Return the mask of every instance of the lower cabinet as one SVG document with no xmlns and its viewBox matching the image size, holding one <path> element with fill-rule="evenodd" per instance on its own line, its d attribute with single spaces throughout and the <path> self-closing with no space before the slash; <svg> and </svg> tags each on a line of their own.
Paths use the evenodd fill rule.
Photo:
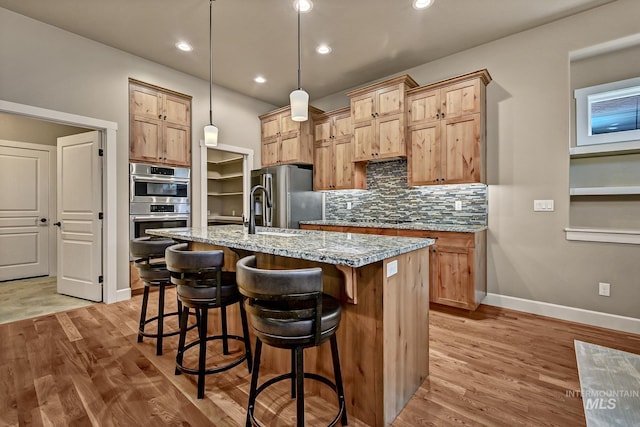
<svg viewBox="0 0 640 427">
<path fill-rule="evenodd" d="M 420 230 L 412 230 L 339 226 L 309 225 L 301 224 L 302 229 L 372 234 L 395 235 L 409 237 L 432 238 L 436 240 L 435 244 L 430 247 L 430 302 L 470 310 L 475 310 L 487 294 L 486 279 L 486 231 L 474 232 L 451 232 Z"/>
</svg>

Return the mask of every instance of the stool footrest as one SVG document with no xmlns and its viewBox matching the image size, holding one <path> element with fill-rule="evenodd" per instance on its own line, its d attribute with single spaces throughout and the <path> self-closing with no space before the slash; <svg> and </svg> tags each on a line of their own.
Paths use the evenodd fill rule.
<svg viewBox="0 0 640 427">
<path fill-rule="evenodd" d="M 241 357 L 225 365 L 218 367 L 205 370 L 203 374 L 212 374 L 225 371 L 237 366 L 247 359 L 246 350 Z M 200 374 L 199 369 L 189 368 L 176 362 L 176 370 L 187 374 L 196 375 Z M 200 345 L 200 340 L 198 339 L 185 345 L 182 354 L 191 348 Z M 223 335 L 217 335 L 213 336 L 206 337 L 207 342 L 215 340 L 221 340 L 225 338 Z M 244 342 L 244 338 L 236 335 L 226 335 L 226 339 L 230 339 Z M 179 375 L 179 372 L 175 373 Z"/>
<path fill-rule="evenodd" d="M 160 334 L 154 333 L 144 332 L 141 328 L 138 331 L 138 336 L 150 338 L 157 338 Z M 179 327 L 177 330 L 163 333 L 161 337 L 168 337 L 178 335 L 180 332 Z M 146 319 L 143 323 L 145 326 L 150 323 L 157 321 L 159 319 L 159 315 L 151 318 Z M 168 313 L 163 316 L 165 319 L 170 316 L 178 316 L 179 318 L 180 312 L 171 312 L 173 313 Z M 188 326 L 187 330 L 191 330 L 197 326 L 197 324 L 193 324 Z"/>
</svg>

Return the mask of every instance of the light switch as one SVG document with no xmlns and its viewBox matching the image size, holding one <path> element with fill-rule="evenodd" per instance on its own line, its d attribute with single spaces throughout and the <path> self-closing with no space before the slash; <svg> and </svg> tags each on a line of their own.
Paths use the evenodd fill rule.
<svg viewBox="0 0 640 427">
<path fill-rule="evenodd" d="M 398 262 L 399 261 L 395 260 L 388 263 L 387 266 L 386 276 L 387 278 L 397 274 L 398 270 Z"/>
<path fill-rule="evenodd" d="M 534 200 L 534 211 L 536 211 L 549 212 L 554 211 L 554 200 Z"/>
</svg>

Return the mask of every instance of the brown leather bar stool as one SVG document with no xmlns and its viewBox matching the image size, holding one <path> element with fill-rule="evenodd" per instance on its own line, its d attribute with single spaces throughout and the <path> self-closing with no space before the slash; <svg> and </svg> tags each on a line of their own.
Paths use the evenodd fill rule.
<svg viewBox="0 0 640 427">
<path fill-rule="evenodd" d="M 130 243 L 130 254 L 135 258 L 134 265 L 138 269 L 140 278 L 144 283 L 144 289 L 137 342 L 143 342 L 143 337 L 156 338 L 156 355 L 162 355 L 163 349 L 163 338 L 179 334 L 179 330 L 164 332 L 164 319 L 168 316 L 178 316 L 182 310 L 182 305 L 178 300 L 178 311 L 170 313 L 164 313 L 166 287 L 171 287 L 170 274 L 164 261 L 165 252 L 166 248 L 176 243 L 172 239 L 151 237 L 134 238 Z M 158 287 L 158 316 L 146 319 L 150 287 Z M 156 333 L 145 332 L 145 326 L 152 322 L 157 322 L 157 329 Z M 196 327 L 195 323 L 191 328 Z"/>
<path fill-rule="evenodd" d="M 341 305 L 337 299 L 322 293 L 322 268 L 315 268 L 288 270 L 265 270 L 256 268 L 256 257 L 252 255 L 239 260 L 237 264 L 237 282 L 241 294 L 246 297 L 244 303 L 251 326 L 256 336 L 255 353 L 247 413 L 246 426 L 259 425 L 254 416 L 254 411 L 258 395 L 271 385 L 284 380 L 291 379 L 291 396 L 296 399 L 297 426 L 304 426 L 304 378 L 320 381 L 330 387 L 337 393 L 339 410 L 329 426 L 336 425 L 340 419 L 342 425 L 347 425 L 347 416 L 336 336 L 335 333 L 339 325 L 341 314 Z M 271 378 L 258 387 L 258 382 L 261 352 L 263 342 L 270 346 L 291 350 L 292 366 L 291 372 Z M 318 346 L 328 340 L 330 341 L 334 373 L 334 382 L 327 378 L 317 374 L 304 372 L 303 349 Z"/>
<path fill-rule="evenodd" d="M 176 363 L 176 376 L 182 372 L 198 376 L 197 399 L 204 398 L 205 375 L 221 372 L 233 368 L 246 360 L 248 369 L 251 374 L 252 367 L 251 349 L 246 315 L 243 305 L 240 303 L 240 312 L 244 336 L 230 335 L 227 330 L 226 307 L 242 301 L 233 272 L 223 272 L 224 254 L 223 250 L 201 251 L 191 251 L 186 243 L 169 246 L 166 250 L 167 269 L 171 272 L 171 282 L 177 286 L 177 295 L 183 306 L 180 322 L 180 335 Z M 228 339 L 244 341 L 245 353 L 235 360 L 224 365 L 206 369 L 206 354 L 207 342 L 214 340 L 222 340 L 223 354 L 229 354 Z M 189 308 L 194 308 L 199 315 L 198 339 L 185 345 Z M 221 335 L 208 336 L 208 310 L 217 307 L 221 310 Z M 200 349 L 197 370 L 183 365 L 184 352 L 196 346 Z"/>
</svg>

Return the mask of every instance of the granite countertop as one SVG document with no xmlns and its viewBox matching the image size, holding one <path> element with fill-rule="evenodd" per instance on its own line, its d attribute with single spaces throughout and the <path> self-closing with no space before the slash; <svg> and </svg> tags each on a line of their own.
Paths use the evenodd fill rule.
<svg viewBox="0 0 640 427">
<path fill-rule="evenodd" d="M 372 228 L 382 228 L 412 230 L 443 231 L 454 232 L 479 232 L 487 229 L 486 225 L 445 224 L 439 223 L 427 223 L 403 221 L 393 222 L 395 221 L 385 221 L 381 222 L 373 221 L 328 220 L 314 220 L 312 221 L 301 221 L 300 224 L 319 225 L 338 226 Z"/>
<path fill-rule="evenodd" d="M 258 252 L 331 264 L 359 267 L 429 246 L 436 242 L 432 239 L 372 235 L 349 233 L 286 229 L 268 227 L 256 227 L 257 233 L 265 232 L 269 234 L 244 234 L 242 225 L 222 225 L 218 226 L 145 230 L 148 234 L 173 238 L 178 240 L 204 243 L 252 252 Z"/>
</svg>

